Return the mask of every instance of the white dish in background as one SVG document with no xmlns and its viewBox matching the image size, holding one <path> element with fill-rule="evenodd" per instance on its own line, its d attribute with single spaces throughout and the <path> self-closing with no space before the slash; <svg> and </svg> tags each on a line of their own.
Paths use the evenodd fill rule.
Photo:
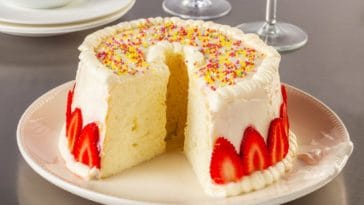
<svg viewBox="0 0 364 205">
<path fill-rule="evenodd" d="M 70 3 L 70 2 L 74 0 L 1 0 L 5 3 L 10 3 L 15 5 L 16 6 L 24 7 L 29 8 L 53 8 L 63 6 Z"/>
<path fill-rule="evenodd" d="M 90 21 L 86 21 L 81 23 L 68 24 L 54 25 L 38 25 L 40 26 L 31 25 L 15 24 L 3 22 L 0 21 L 0 32 L 9 34 L 13 35 L 22 36 L 37 37 L 50 36 L 59 35 L 72 32 L 84 30 L 97 27 L 114 21 L 120 18 L 127 12 L 131 9 L 135 2 L 135 0 L 130 0 L 130 4 L 129 4 L 124 8 L 112 14 Z"/>
<path fill-rule="evenodd" d="M 337 176 L 345 165 L 353 150 L 353 146 L 348 133 L 343 123 L 333 111 L 312 96 L 292 86 L 287 86 L 288 96 L 288 111 L 293 132 L 297 135 L 299 146 L 299 153 L 303 154 L 318 149 L 322 150 L 323 155 L 316 165 L 309 165 L 297 159 L 291 172 L 287 173 L 280 181 L 264 189 L 235 197 L 226 198 L 216 198 L 208 197 L 203 191 L 198 183 L 196 178 L 184 155 L 180 152 L 169 152 L 133 168 L 129 169 L 118 175 L 110 178 L 98 181 L 85 181 L 68 171 L 61 156 L 58 152 L 57 145 L 60 130 L 64 122 L 67 91 L 71 88 L 74 82 L 68 82 L 51 90 L 33 102 L 24 113 L 19 122 L 17 130 L 17 141 L 21 154 L 33 170 L 50 182 L 70 192 L 93 201 L 106 204 L 144 204 L 148 203 L 179 204 L 277 204 L 287 202 L 312 192 L 325 185 Z"/>
<path fill-rule="evenodd" d="M 133 0 L 76 0 L 62 7 L 51 9 L 35 9 L 20 7 L 10 4 L 4 2 L 0 0 L 0 21 L 8 23 L 18 24 L 37 25 L 47 25 L 64 24 L 88 21 L 112 14 L 125 8 L 129 6 Z"/>
</svg>

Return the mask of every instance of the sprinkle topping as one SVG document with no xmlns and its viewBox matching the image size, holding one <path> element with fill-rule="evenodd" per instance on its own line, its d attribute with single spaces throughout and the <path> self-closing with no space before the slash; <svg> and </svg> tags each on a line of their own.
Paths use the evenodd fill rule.
<svg viewBox="0 0 364 205">
<path fill-rule="evenodd" d="M 255 65 L 258 63 L 263 55 L 254 49 L 243 46 L 242 41 L 233 39 L 228 37 L 217 30 L 209 28 L 199 27 L 191 25 L 180 25 L 168 20 L 157 23 L 152 23 L 149 19 L 141 22 L 134 28 L 117 32 L 116 34 L 103 40 L 96 51 L 96 56 L 101 62 L 118 75 L 128 74 L 133 75 L 144 72 L 150 69 L 149 65 L 145 58 L 145 51 L 151 46 L 161 41 L 178 42 L 184 45 L 196 46 L 204 56 L 206 62 L 202 67 L 196 68 L 195 74 L 203 79 L 212 90 L 229 85 L 234 85 L 240 79 L 244 78 L 248 72 L 254 72 Z"/>
</svg>

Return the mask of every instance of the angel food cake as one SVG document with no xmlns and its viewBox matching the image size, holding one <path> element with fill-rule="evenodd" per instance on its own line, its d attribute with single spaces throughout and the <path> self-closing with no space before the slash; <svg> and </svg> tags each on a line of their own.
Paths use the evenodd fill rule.
<svg viewBox="0 0 364 205">
<path fill-rule="evenodd" d="M 96 32 L 88 36 L 79 48 L 81 52 L 75 85 L 68 93 L 65 128 L 60 137 L 59 148 L 68 168 L 76 174 L 86 179 L 98 179 L 108 177 L 163 153 L 169 148 L 182 147 L 187 158 L 205 192 L 213 196 L 229 196 L 260 189 L 278 180 L 292 165 L 297 147 L 296 138 L 289 130 L 289 123 L 287 113 L 287 96 L 284 86 L 281 86 L 278 69 L 280 56 L 273 48 L 266 45 L 254 34 L 245 34 L 238 29 L 210 22 L 183 20 L 176 18 L 151 18 L 122 23 Z"/>
</svg>

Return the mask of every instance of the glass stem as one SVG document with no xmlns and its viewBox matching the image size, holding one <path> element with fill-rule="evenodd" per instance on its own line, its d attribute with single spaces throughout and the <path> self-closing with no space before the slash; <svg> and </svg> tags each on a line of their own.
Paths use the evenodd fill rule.
<svg viewBox="0 0 364 205">
<path fill-rule="evenodd" d="M 276 16 L 277 0 L 267 0 L 266 9 L 266 15 L 265 22 L 262 26 L 257 32 L 257 33 L 266 43 L 268 40 L 268 38 L 274 38 L 278 37 L 279 33 L 279 29 L 277 26 Z"/>
<path fill-rule="evenodd" d="M 276 23 L 276 12 L 277 4 L 277 0 L 267 0 L 266 7 L 266 23 L 268 23 L 270 25 L 275 25 Z"/>
</svg>

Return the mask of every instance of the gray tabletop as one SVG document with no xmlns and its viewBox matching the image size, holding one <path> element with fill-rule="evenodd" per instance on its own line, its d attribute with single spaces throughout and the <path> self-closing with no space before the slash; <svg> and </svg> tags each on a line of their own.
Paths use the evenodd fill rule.
<svg viewBox="0 0 364 205">
<path fill-rule="evenodd" d="M 282 81 L 304 90 L 321 100 L 335 111 L 345 123 L 348 129 L 355 147 L 354 152 L 342 173 L 331 182 L 322 188 L 304 197 L 291 202 L 288 204 L 359 204 L 364 202 L 364 160 L 360 157 L 364 156 L 364 151 L 360 149 L 364 144 L 364 74 L 364 1 L 360 0 L 335 1 L 329 0 L 279 0 L 278 5 L 278 19 L 298 25 L 308 33 L 309 39 L 307 46 L 293 52 L 283 54 L 280 68 L 280 72 Z M 56 187 L 39 176 L 25 163 L 18 150 L 16 143 L 16 126 L 21 115 L 30 103 L 47 91 L 65 82 L 74 79 L 78 61 L 78 52 L 77 48 L 87 34 L 100 28 L 60 36 L 39 38 L 17 37 L 4 34 L 0 34 L 0 171 L 0 204 L 94 204 L 94 203 L 71 194 Z M 232 13 L 215 21 L 230 25 L 264 19 L 265 0 L 230 0 L 233 6 Z M 138 18 L 158 16 L 167 16 L 161 9 L 162 0 L 137 0 L 135 6 L 123 17 L 114 23 Z"/>
</svg>

